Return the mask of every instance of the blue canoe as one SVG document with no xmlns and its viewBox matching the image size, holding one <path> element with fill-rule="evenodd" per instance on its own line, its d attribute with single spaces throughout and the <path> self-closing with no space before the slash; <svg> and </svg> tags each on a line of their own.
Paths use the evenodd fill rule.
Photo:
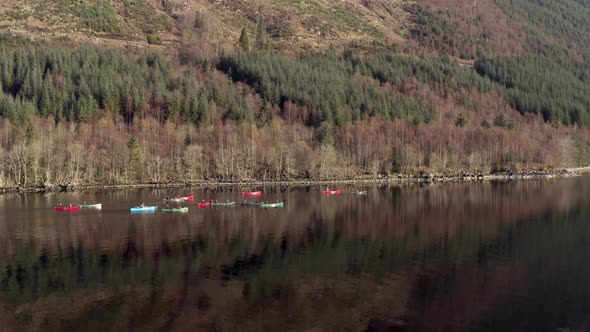
<svg viewBox="0 0 590 332">
<path fill-rule="evenodd" d="M 143 207 L 139 206 L 137 207 L 133 207 L 129 210 L 132 212 L 155 212 L 158 208 L 158 206 L 145 206 Z"/>
</svg>

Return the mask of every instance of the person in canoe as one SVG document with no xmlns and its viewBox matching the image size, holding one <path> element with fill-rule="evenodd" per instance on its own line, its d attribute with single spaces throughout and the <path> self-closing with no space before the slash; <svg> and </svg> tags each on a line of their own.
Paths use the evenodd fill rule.
<svg viewBox="0 0 590 332">
<path fill-rule="evenodd" d="M 97 204 L 96 203 L 93 199 L 92 204 L 93 205 Z"/>
<path fill-rule="evenodd" d="M 166 200 L 170 200 L 170 196 L 168 194 L 166 197 Z"/>
<path fill-rule="evenodd" d="M 61 203 L 60 202 L 59 207 L 63 207 L 63 204 Z"/>
<path fill-rule="evenodd" d="M 143 202 L 140 206 L 141 208 L 145 208 L 145 204 Z"/>
<path fill-rule="evenodd" d="M 86 201 L 83 201 L 83 205 L 86 205 Z"/>
</svg>

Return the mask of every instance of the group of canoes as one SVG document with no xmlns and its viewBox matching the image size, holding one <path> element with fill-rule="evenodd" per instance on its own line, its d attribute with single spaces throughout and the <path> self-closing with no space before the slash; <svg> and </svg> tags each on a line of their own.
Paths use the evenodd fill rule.
<svg viewBox="0 0 590 332">
<path fill-rule="evenodd" d="M 225 202 L 221 202 L 212 199 L 208 201 L 203 200 L 196 205 L 200 208 L 217 207 L 231 207 L 236 206 L 236 202 L 230 202 L 229 200 Z M 246 200 L 240 203 L 241 206 L 259 206 L 263 208 L 273 208 L 284 207 L 284 202 L 280 202 L 276 201 L 273 203 L 267 201 L 263 202 L 251 202 Z M 194 196 L 182 196 L 178 195 L 172 198 L 169 196 L 163 200 L 166 202 L 173 202 L 178 203 L 190 201 L 194 201 Z M 147 206 L 143 204 L 139 206 L 131 208 L 131 212 L 156 212 L 159 206 Z M 167 207 L 160 210 L 163 212 L 177 212 L 184 213 L 188 212 L 188 207 L 179 206 L 175 207 Z M 241 193 L 244 196 L 262 196 L 262 191 L 246 191 Z"/>
<path fill-rule="evenodd" d="M 59 211 L 76 211 L 80 209 L 80 208 L 85 209 L 98 209 L 98 210 L 102 209 L 102 203 L 95 203 L 94 201 L 90 204 L 86 204 L 86 202 L 82 202 L 84 203 L 79 205 L 73 205 L 71 202 L 69 205 L 65 205 L 61 204 L 58 206 L 54 207 L 54 210 Z"/>
<path fill-rule="evenodd" d="M 173 197 L 168 196 L 164 198 L 164 202 L 171 203 L 179 203 L 179 205 L 175 207 L 170 207 L 167 203 L 167 207 L 161 209 L 162 212 L 174 212 L 187 213 L 189 208 L 180 206 L 180 203 L 194 201 L 194 195 L 186 196 L 177 195 Z M 93 201 L 90 205 L 85 202 L 79 205 L 74 205 L 72 204 L 66 205 L 61 204 L 53 208 L 58 211 L 76 211 L 80 209 L 102 209 L 102 203 L 97 203 Z M 245 206 L 259 206 L 263 208 L 275 208 L 284 207 L 284 202 L 274 201 L 276 202 L 262 201 L 249 201 L 245 200 L 238 205 Z M 232 202 L 228 201 L 224 202 L 220 202 L 216 200 L 211 200 L 207 201 L 203 200 L 196 205 L 200 208 L 215 207 L 225 207 L 236 206 L 236 202 Z M 132 212 L 155 212 L 158 210 L 158 206 L 150 206 L 142 203 L 140 206 L 133 207 L 129 210 Z M 335 189 L 332 190 L 327 188 L 321 192 L 325 195 L 338 195 L 342 194 L 341 190 Z M 244 196 L 262 196 L 262 191 L 245 191 L 241 193 Z M 357 195 L 366 195 L 367 191 L 359 191 L 355 192 L 350 192 L 350 194 Z"/>
</svg>

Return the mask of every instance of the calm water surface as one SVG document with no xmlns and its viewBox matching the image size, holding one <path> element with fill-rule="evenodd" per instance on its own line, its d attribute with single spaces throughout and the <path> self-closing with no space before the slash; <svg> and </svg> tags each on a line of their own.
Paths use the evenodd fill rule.
<svg viewBox="0 0 590 332">
<path fill-rule="evenodd" d="M 590 327 L 590 177 L 558 180 L 496 183 L 350 187 L 342 186 L 342 191 L 368 190 L 368 196 L 322 196 L 320 187 L 266 187 L 262 199 L 286 201 L 283 209 L 231 207 L 199 209 L 191 202 L 189 214 L 129 214 L 129 208 L 142 202 L 160 204 L 163 197 L 177 194 L 179 189 L 10 195 L 0 195 L 0 330 L 5 331 L 421 331 L 587 331 Z M 240 188 L 200 189 L 190 188 L 179 193 L 195 195 L 197 199 L 241 200 Z M 85 200 L 103 202 L 103 211 L 55 212 L 51 207 L 62 203 L 78 203 Z"/>
</svg>

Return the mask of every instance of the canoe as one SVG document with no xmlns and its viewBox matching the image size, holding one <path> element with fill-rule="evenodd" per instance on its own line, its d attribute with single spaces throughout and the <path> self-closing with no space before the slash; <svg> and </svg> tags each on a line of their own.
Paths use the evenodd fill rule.
<svg viewBox="0 0 590 332">
<path fill-rule="evenodd" d="M 154 212 L 157 210 L 158 206 L 147 206 L 143 207 L 139 206 L 137 207 L 133 207 L 129 210 L 132 212 Z"/>
<path fill-rule="evenodd" d="M 245 191 L 247 192 L 243 192 L 241 193 L 245 196 L 261 196 L 262 194 L 262 192 L 260 191 L 253 191 L 255 192 L 249 191 Z"/>
<path fill-rule="evenodd" d="M 160 211 L 164 212 L 173 212 L 188 213 L 188 207 L 183 207 L 181 208 L 165 208 Z"/>
<path fill-rule="evenodd" d="M 54 207 L 54 210 L 57 211 L 76 211 L 80 208 L 77 206 L 73 206 L 71 207 Z"/>
<path fill-rule="evenodd" d="M 201 203 L 203 202 L 199 203 L 198 202 L 198 207 L 201 208 L 209 207 L 211 203 L 205 202 L 207 203 Z"/>
<path fill-rule="evenodd" d="M 222 202 L 218 203 L 210 203 L 211 206 L 235 206 L 236 203 L 234 202 Z"/>
<path fill-rule="evenodd" d="M 192 201 L 194 200 L 194 196 L 192 195 L 190 196 L 178 196 L 170 198 L 165 198 L 164 201 L 173 202 L 177 202 Z"/>
<path fill-rule="evenodd" d="M 241 203 L 240 204 L 240 205 L 245 206 L 258 206 L 264 204 L 261 202 L 243 202 Z"/>
<path fill-rule="evenodd" d="M 351 192 L 352 195 L 367 195 L 367 191 L 360 191 L 358 192 Z"/>
<path fill-rule="evenodd" d="M 165 197 L 164 202 L 174 202 L 178 203 L 180 202 L 184 202 L 187 200 L 183 197 L 179 198 L 166 198 Z"/>
<path fill-rule="evenodd" d="M 325 195 L 337 195 L 341 193 L 341 191 L 339 190 L 324 190 L 323 193 Z"/>
<path fill-rule="evenodd" d="M 96 204 L 89 204 L 81 205 L 78 207 L 85 209 L 102 209 L 102 203 L 98 203 Z"/>
<path fill-rule="evenodd" d="M 260 205 L 263 208 L 269 208 L 284 207 L 284 202 L 279 202 L 281 203 L 264 203 Z"/>
</svg>

